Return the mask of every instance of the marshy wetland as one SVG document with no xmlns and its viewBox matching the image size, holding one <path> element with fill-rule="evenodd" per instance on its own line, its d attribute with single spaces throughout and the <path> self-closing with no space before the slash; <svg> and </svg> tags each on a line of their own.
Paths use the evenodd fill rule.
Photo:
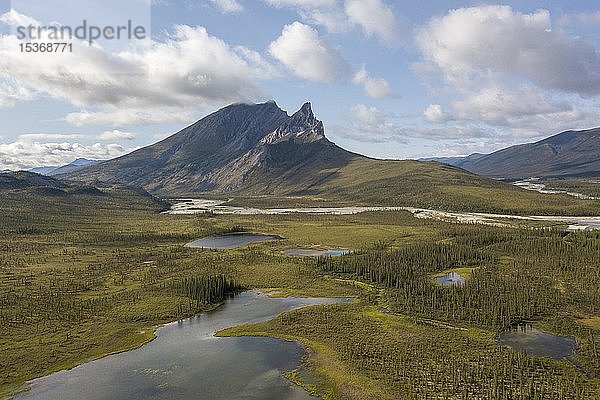
<svg viewBox="0 0 600 400">
<path fill-rule="evenodd" d="M 281 377 L 284 371 L 295 370 L 284 376 L 308 390 L 297 395 L 334 399 L 488 398 L 493 399 L 595 399 L 600 397 L 600 288 L 600 233 L 595 231 L 567 232 L 561 227 L 542 229 L 462 224 L 414 217 L 410 211 L 382 210 L 343 215 L 296 213 L 272 215 L 216 214 L 171 215 L 158 213 L 162 209 L 149 199 L 128 194 L 99 197 L 84 195 L 56 199 L 15 192 L 2 193 L 2 234 L 0 238 L 0 329 L 0 367 L 1 389 L 5 394 L 36 377 L 47 375 L 48 381 L 98 367 L 97 375 L 119 370 L 119 357 L 140 357 L 161 342 L 161 336 L 172 330 L 195 340 L 201 337 L 200 318 L 188 318 L 213 309 L 239 290 L 256 289 L 283 297 L 353 297 L 355 302 L 319 305 L 287 311 L 271 319 L 249 320 L 227 326 L 219 335 L 271 337 L 294 341 L 309 349 L 300 369 L 294 370 L 304 351 L 295 343 L 241 338 L 239 348 L 256 356 L 261 343 L 280 347 L 285 360 L 258 357 L 268 373 L 260 377 L 290 390 L 297 390 Z M 499 334 L 519 321 L 529 321 L 545 333 L 575 340 L 571 361 L 515 350 L 498 343 Z M 284 238 L 219 251 L 185 247 L 186 242 L 239 230 Z M 138 368 L 140 386 L 166 383 L 172 387 L 192 388 L 198 379 L 187 367 L 180 370 L 158 363 L 154 369 Z M 282 254 L 285 249 L 351 249 L 355 252 L 334 257 L 295 257 Z M 451 271 L 470 271 L 463 285 L 442 286 L 433 277 Z M 180 356 L 189 364 L 195 356 L 192 351 Z M 103 358 L 106 354 L 139 348 L 131 352 Z M 53 375 L 48 374 L 81 364 L 79 368 Z M 184 322 L 159 328 L 163 324 L 178 320 Z M 219 368 L 203 372 L 207 378 Z M 219 339 L 210 337 L 204 341 L 218 343 Z"/>
</svg>

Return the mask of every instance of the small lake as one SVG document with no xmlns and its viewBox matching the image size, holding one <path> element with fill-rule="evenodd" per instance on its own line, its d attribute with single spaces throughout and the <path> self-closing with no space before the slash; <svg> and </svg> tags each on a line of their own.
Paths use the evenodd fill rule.
<svg viewBox="0 0 600 400">
<path fill-rule="evenodd" d="M 577 345 L 576 339 L 547 333 L 532 327 L 530 324 L 518 324 L 500 333 L 498 340 L 498 344 L 533 355 L 549 357 L 558 360 L 571 356 Z"/>
<path fill-rule="evenodd" d="M 437 283 L 447 287 L 454 286 L 463 286 L 465 283 L 465 278 L 459 274 L 455 272 L 449 272 L 448 274 L 441 276 L 435 278 L 435 279 Z"/>
<path fill-rule="evenodd" d="M 270 240 L 277 240 L 282 239 L 277 236 L 248 233 L 238 233 L 234 234 L 218 235 L 205 237 L 186 244 L 185 247 L 215 249 L 234 249 L 249 244 L 262 242 Z"/>
<path fill-rule="evenodd" d="M 298 343 L 263 337 L 216 338 L 214 332 L 240 324 L 266 321 L 286 311 L 304 306 L 344 302 L 348 299 L 306 298 L 272 298 L 254 291 L 248 291 L 228 299 L 216 310 L 189 319 L 165 325 L 156 331 L 157 338 L 138 349 L 110 356 L 81 365 L 71 370 L 58 372 L 29 382 L 30 390 L 14 399 L 57 400 L 69 399 L 86 400 L 175 399 L 212 399 L 219 400 L 242 399 L 304 400 L 315 399 L 302 389 L 283 378 L 282 373 L 297 368 L 305 351 Z"/>
<path fill-rule="evenodd" d="M 350 250 L 329 250 L 307 249 L 303 249 L 297 248 L 295 249 L 289 249 L 282 251 L 285 255 L 294 256 L 308 256 L 312 257 L 327 256 L 338 256 L 350 254 L 353 252 Z"/>
</svg>

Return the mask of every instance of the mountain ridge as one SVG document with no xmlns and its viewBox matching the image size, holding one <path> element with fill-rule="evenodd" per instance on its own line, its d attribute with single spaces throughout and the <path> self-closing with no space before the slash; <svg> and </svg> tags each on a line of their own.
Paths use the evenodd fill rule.
<svg viewBox="0 0 600 400">
<path fill-rule="evenodd" d="M 290 116 L 271 101 L 254 105 L 239 103 L 222 108 L 161 141 L 118 158 L 103 162 L 63 176 L 70 178 L 92 180 L 115 180 L 138 185 L 157 192 L 180 192 L 184 191 L 199 192 L 213 191 L 226 192 L 239 189 L 266 169 L 271 170 L 283 165 L 293 169 L 292 164 L 307 164 L 318 159 L 325 160 L 329 167 L 342 163 L 355 155 L 334 145 L 325 136 L 323 123 L 314 116 L 311 105 L 308 101 L 296 112 Z"/>
<path fill-rule="evenodd" d="M 42 175 L 51 176 L 64 174 L 72 172 L 90 165 L 92 165 L 100 162 L 100 160 L 96 160 L 88 159 L 80 157 L 69 163 L 63 165 L 55 166 L 44 166 L 34 167 L 25 171 L 31 172 Z M 12 172 L 14 171 L 8 170 L 2 170 L 0 173 L 5 173 Z"/>
<path fill-rule="evenodd" d="M 430 161 L 436 161 L 459 167 L 471 172 L 489 177 L 516 180 L 535 177 L 540 178 L 573 178 L 600 177 L 600 127 L 577 131 L 565 131 L 536 142 L 516 145 L 488 154 L 483 155 L 475 153 L 466 157 L 446 158 L 431 158 L 423 160 Z"/>
<path fill-rule="evenodd" d="M 558 213 L 590 213 L 589 205 L 565 196 L 557 195 L 550 197 L 528 191 L 468 172 L 462 169 L 442 164 L 407 160 L 378 160 L 348 151 L 338 146 L 326 137 L 323 123 L 314 116 L 310 102 L 306 103 L 296 112 L 291 115 L 279 108 L 274 101 L 260 104 L 234 104 L 210 114 L 167 138 L 123 156 L 96 164 L 68 174 L 60 175 L 60 178 L 83 181 L 93 185 L 100 181 L 118 182 L 141 187 L 154 194 L 164 197 L 204 196 L 233 197 L 270 206 L 280 206 L 303 202 L 311 204 L 396 205 L 467 211 Z"/>
</svg>

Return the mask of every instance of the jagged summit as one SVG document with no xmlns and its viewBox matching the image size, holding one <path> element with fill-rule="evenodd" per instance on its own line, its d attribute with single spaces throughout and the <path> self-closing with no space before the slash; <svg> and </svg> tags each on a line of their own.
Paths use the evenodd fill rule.
<svg viewBox="0 0 600 400">
<path fill-rule="evenodd" d="M 310 102 L 306 102 L 300 109 L 290 116 L 273 101 L 257 104 L 238 103 L 230 105 L 209 115 L 160 142 L 116 159 L 107 161 L 66 176 L 73 179 L 116 181 L 142 186 L 148 190 L 160 192 L 231 191 L 248 185 L 276 172 L 281 179 L 301 167 L 311 169 L 318 164 L 320 168 L 341 166 L 356 155 L 340 148 L 325 138 L 323 123 L 315 117 Z"/>
<path fill-rule="evenodd" d="M 357 202 L 365 204 L 395 205 L 399 204 L 430 208 L 450 208 L 457 205 L 470 211 L 481 209 L 498 211 L 513 207 L 515 196 L 523 198 L 518 203 L 526 207 L 538 200 L 537 194 L 486 178 L 480 177 L 457 168 L 440 164 L 411 161 L 375 160 L 340 148 L 325 137 L 323 125 L 314 115 L 310 103 L 306 103 L 291 116 L 272 102 L 259 104 L 239 104 L 228 106 L 207 116 L 164 140 L 115 159 L 107 161 L 61 176 L 72 180 L 118 182 L 141 187 L 158 195 L 167 197 L 202 196 L 206 193 L 221 197 L 255 197 L 262 200 L 271 195 L 291 201 L 326 201 Z M 557 200 L 557 206 L 564 210 L 564 200 Z M 466 201 L 463 193 L 475 193 Z"/>
<path fill-rule="evenodd" d="M 301 117 L 306 119 L 310 119 L 314 118 L 314 113 L 313 115 L 312 107 L 310 102 L 305 102 L 302 106 L 292 117 L 296 117 L 299 118 Z"/>
<path fill-rule="evenodd" d="M 284 123 L 273 132 L 266 136 L 261 141 L 262 144 L 274 143 L 282 140 L 289 139 L 299 142 L 307 143 L 317 141 L 325 138 L 324 128 L 323 123 L 314 116 L 310 102 L 307 102 Z"/>
</svg>

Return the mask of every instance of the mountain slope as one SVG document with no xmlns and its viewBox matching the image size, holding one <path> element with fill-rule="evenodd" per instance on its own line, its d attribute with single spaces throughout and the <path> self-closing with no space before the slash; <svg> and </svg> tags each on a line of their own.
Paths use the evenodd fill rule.
<svg viewBox="0 0 600 400">
<path fill-rule="evenodd" d="M 38 167 L 32 168 L 27 171 L 38 174 L 49 176 L 52 172 L 61 167 L 57 166 L 40 166 L 42 167 Z"/>
<path fill-rule="evenodd" d="M 58 189 L 66 188 L 67 184 L 59 180 L 47 176 L 32 172 L 22 171 L 14 172 L 0 173 L 0 190 L 4 190 L 21 189 L 35 187 L 42 187 Z"/>
<path fill-rule="evenodd" d="M 212 196 L 244 198 L 250 202 L 266 200 L 264 204 L 281 205 L 296 201 L 329 203 L 399 205 L 464 210 L 480 210 L 504 212 L 552 212 L 589 213 L 590 205 L 565 196 L 547 196 L 527 191 L 467 172 L 461 169 L 437 163 L 377 160 L 343 150 L 326 138 L 322 122 L 315 118 L 308 102 L 300 110 L 290 116 L 273 102 L 253 105 L 236 104 L 221 109 L 160 142 L 115 159 L 107 161 L 61 176 L 90 182 L 99 181 L 116 181 L 136 185 L 163 196 Z"/>
<path fill-rule="evenodd" d="M 600 128 L 581 131 L 567 131 L 534 143 L 513 146 L 487 155 L 479 155 L 453 159 L 435 159 L 438 161 L 457 166 L 478 174 L 495 178 L 520 179 L 532 177 L 549 178 L 600 177 Z"/>
<path fill-rule="evenodd" d="M 169 194 L 212 191 L 225 192 L 238 189 L 257 179 L 262 179 L 265 171 L 285 179 L 296 174 L 310 175 L 317 163 L 322 167 L 340 167 L 355 155 L 336 146 L 324 137 L 323 123 L 314 117 L 309 102 L 290 117 L 273 102 L 254 105 L 236 104 L 223 108 L 162 141 L 119 158 L 101 163 L 70 174 L 66 177 L 89 180 L 119 181 L 142 186 L 151 191 Z"/>
</svg>

